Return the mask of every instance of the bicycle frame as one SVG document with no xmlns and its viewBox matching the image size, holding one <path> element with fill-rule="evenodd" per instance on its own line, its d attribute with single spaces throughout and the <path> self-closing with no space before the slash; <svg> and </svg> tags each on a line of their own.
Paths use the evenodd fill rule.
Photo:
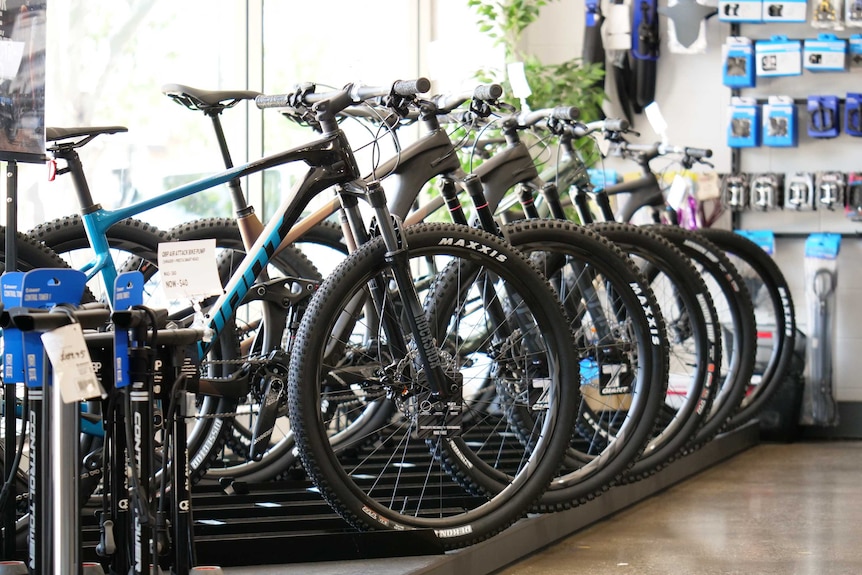
<svg viewBox="0 0 862 575">
<path fill-rule="evenodd" d="M 117 270 L 111 256 L 107 236 L 108 228 L 121 220 L 135 216 L 148 210 L 260 171 L 291 162 L 303 161 L 309 165 L 309 170 L 286 197 L 253 246 L 213 306 L 209 316 L 209 326 L 213 331 L 215 340 L 251 288 L 258 273 L 264 269 L 293 224 L 297 221 L 312 198 L 323 190 L 338 184 L 355 188 L 364 187 L 358 179 L 359 171 L 345 136 L 339 129 L 313 142 L 273 155 L 197 180 L 128 206 L 110 210 L 93 203 L 85 184 L 78 191 L 84 226 L 90 245 L 97 255 L 83 267 L 90 278 L 100 275 L 106 286 L 113 286 L 117 276 Z M 80 161 L 74 149 L 61 150 L 54 156 L 67 161 L 73 174 L 80 168 Z M 202 342 L 199 347 L 202 355 L 206 353 L 208 345 Z"/>
</svg>

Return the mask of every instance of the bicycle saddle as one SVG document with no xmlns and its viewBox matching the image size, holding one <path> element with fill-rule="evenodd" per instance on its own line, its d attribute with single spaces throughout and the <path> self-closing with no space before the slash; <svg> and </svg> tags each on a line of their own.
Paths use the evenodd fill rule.
<svg viewBox="0 0 862 575">
<path fill-rule="evenodd" d="M 178 103 L 190 109 L 208 112 L 219 112 L 224 109 L 231 107 L 244 100 L 251 100 L 260 95 L 260 92 L 243 90 L 215 91 L 199 89 L 179 84 L 167 84 L 162 87 L 162 92 Z"/>
<path fill-rule="evenodd" d="M 104 126 L 100 127 L 72 127 L 68 128 L 50 127 L 46 127 L 46 140 L 54 142 L 62 140 L 84 137 L 91 139 L 96 136 L 102 134 L 111 134 L 128 132 L 128 128 L 121 126 Z"/>
</svg>

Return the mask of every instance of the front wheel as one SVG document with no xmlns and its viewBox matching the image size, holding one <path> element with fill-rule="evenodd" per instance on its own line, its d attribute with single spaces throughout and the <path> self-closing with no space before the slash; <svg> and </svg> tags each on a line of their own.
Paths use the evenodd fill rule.
<svg viewBox="0 0 862 575">
<path fill-rule="evenodd" d="M 578 397 L 578 365 L 571 333 L 553 290 L 522 255 L 500 239 L 478 230 L 447 224 L 422 224 L 402 230 L 409 252 L 409 269 L 429 311 L 422 317 L 407 318 L 411 295 L 399 292 L 394 277 L 399 265 L 387 257 L 387 250 L 379 238 L 362 247 L 339 266 L 316 293 L 304 317 L 290 363 L 290 414 L 302 463 L 325 499 L 350 523 L 360 529 L 433 529 L 445 549 L 457 548 L 486 539 L 520 518 L 548 486 L 570 441 Z M 448 390 L 433 390 L 419 356 L 420 351 L 440 361 Z M 432 310 L 433 294 L 442 290 L 459 296 Z M 490 474 L 506 477 L 498 488 L 491 487 Z M 410 323 L 420 326 L 418 334 L 406 326 Z"/>
</svg>

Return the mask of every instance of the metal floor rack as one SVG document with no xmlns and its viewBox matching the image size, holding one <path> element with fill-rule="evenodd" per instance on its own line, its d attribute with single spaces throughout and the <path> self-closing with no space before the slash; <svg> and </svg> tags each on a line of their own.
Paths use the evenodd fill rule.
<svg viewBox="0 0 862 575">
<path fill-rule="evenodd" d="M 300 480 L 241 485 L 235 490 L 248 492 L 228 495 L 218 485 L 199 485 L 194 489 L 193 506 L 197 565 L 221 565 L 229 573 L 310 573 L 309 563 L 325 561 L 318 566 L 329 574 L 354 573 L 357 560 L 367 560 L 373 564 L 375 559 L 412 556 L 422 560 L 410 562 L 419 570 L 398 572 L 428 575 L 442 575 L 490 573 L 555 541 L 615 513 L 758 443 L 760 426 L 755 422 L 720 436 L 698 451 L 677 461 L 655 475 L 631 485 L 615 487 L 589 503 L 564 512 L 528 517 L 489 540 L 455 552 L 443 553 L 432 533 L 424 531 L 357 532 L 331 511 L 309 482 Z M 85 513 L 84 532 L 84 559 L 93 560 L 98 531 L 91 513 Z M 340 564 L 351 565 L 350 570 L 339 571 Z"/>
</svg>

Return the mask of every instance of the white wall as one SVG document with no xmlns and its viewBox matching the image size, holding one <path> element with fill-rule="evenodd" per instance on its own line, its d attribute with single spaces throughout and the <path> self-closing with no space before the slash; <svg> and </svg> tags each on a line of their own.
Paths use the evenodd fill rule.
<svg viewBox="0 0 862 575">
<path fill-rule="evenodd" d="M 717 171 L 729 172 L 731 153 L 725 143 L 727 114 L 731 93 L 721 82 L 721 47 L 731 27 L 713 18 L 707 22 L 708 52 L 697 55 L 669 54 L 666 41 L 666 19 L 661 17 L 659 26 L 663 40 L 659 62 L 656 99 L 669 123 L 668 134 L 672 144 L 712 148 Z M 842 242 L 837 293 L 837 335 L 835 357 L 836 398 L 845 401 L 862 401 L 862 320 L 862 265 L 862 242 L 846 237 Z M 829 170 L 847 171 L 862 170 L 862 140 L 843 135 L 833 140 L 814 140 L 802 134 L 797 149 L 757 148 L 742 151 L 742 170 L 746 172 L 783 172 Z M 580 1 L 562 0 L 545 6 L 538 22 L 525 32 L 526 49 L 550 63 L 580 56 L 584 22 L 584 5 Z M 839 212 L 820 211 L 807 213 L 773 212 L 762 214 L 746 213 L 741 219 L 742 227 L 753 229 L 772 229 L 778 232 L 862 232 L 862 224 L 851 223 Z M 848 73 L 804 74 L 799 77 L 758 80 L 758 86 L 743 94 L 762 97 L 771 94 L 783 94 L 802 99 L 811 94 L 836 94 L 841 96 L 849 90 L 861 91 L 860 70 Z M 805 281 L 803 275 L 804 239 L 778 239 L 775 258 L 790 283 L 801 330 L 806 330 Z M 814 37 L 817 32 L 806 24 L 792 25 L 743 25 L 742 33 L 753 38 L 765 38 L 772 34 L 784 34 L 792 38 Z M 622 115 L 616 105 L 612 74 L 608 74 L 606 89 L 609 99 L 606 110 L 609 115 Z M 643 141 L 653 141 L 657 138 L 642 118 L 635 123 Z M 800 123 L 803 132 L 807 118 L 801 110 Z"/>
</svg>

